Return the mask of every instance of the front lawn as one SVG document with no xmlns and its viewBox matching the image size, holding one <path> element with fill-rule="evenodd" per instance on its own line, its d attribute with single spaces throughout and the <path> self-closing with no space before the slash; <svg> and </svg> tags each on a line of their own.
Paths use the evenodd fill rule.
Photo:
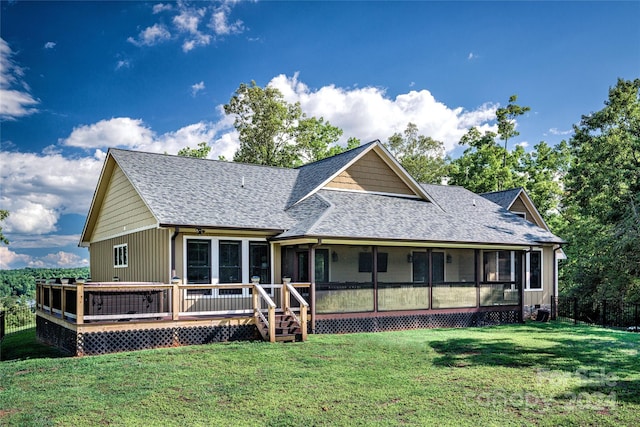
<svg viewBox="0 0 640 427">
<path fill-rule="evenodd" d="M 307 343 L 285 344 L 241 342 L 134 352 L 79 358 L 56 358 L 54 353 L 41 358 L 0 362 L 0 425 L 189 425 L 306 426 L 319 425 L 470 425 L 627 426 L 640 425 L 640 334 L 583 326 L 531 323 L 519 325 L 480 328 L 419 330 L 385 333 L 338 335 L 310 335 Z M 20 358 L 26 355 L 13 350 Z"/>
</svg>

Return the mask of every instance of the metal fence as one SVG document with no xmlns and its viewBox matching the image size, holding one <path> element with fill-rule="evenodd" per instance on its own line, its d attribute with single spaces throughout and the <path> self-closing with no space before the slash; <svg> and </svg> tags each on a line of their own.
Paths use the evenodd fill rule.
<svg viewBox="0 0 640 427">
<path fill-rule="evenodd" d="M 6 308 L 0 315 L 0 337 L 26 329 L 33 328 L 36 326 L 36 322 L 35 307 L 32 307 L 25 305 L 16 304 Z"/>
<path fill-rule="evenodd" d="M 567 320 L 576 323 L 582 323 L 593 324 L 612 327 L 640 327 L 640 303 L 625 303 L 621 301 L 610 300 L 592 301 L 575 297 L 558 297 L 558 318 L 562 320 Z"/>
</svg>

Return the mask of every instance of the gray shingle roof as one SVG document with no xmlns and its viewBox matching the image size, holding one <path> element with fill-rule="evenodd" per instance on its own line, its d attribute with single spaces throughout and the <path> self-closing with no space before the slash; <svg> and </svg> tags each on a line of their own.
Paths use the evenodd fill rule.
<svg viewBox="0 0 640 427">
<path fill-rule="evenodd" d="M 322 189 L 313 194 L 308 194 L 354 159 L 374 142 L 331 158 L 295 169 L 287 169 L 112 149 L 111 154 L 162 225 L 257 229 L 281 231 L 275 238 L 282 239 L 297 237 L 336 237 L 349 238 L 530 245 L 542 242 L 563 242 L 558 237 L 526 221 L 494 203 L 461 187 L 429 185 L 422 185 L 427 194 L 435 203 L 409 198 Z"/>
<path fill-rule="evenodd" d="M 523 189 L 521 188 L 516 188 L 512 189 L 493 192 L 483 193 L 480 195 L 490 201 L 499 205 L 506 209 L 508 209 L 518 196 Z"/>
</svg>

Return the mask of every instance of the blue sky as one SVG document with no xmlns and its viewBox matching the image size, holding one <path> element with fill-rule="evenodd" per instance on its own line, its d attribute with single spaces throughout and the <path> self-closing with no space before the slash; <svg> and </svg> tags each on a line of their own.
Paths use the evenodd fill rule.
<svg viewBox="0 0 640 427">
<path fill-rule="evenodd" d="M 107 149 L 113 147 L 172 153 L 205 140 L 213 147 L 211 157 L 232 156 L 238 144 L 231 117 L 225 117 L 221 110 L 240 83 L 255 80 L 261 87 L 269 84 L 279 88 L 290 102 L 299 101 L 306 114 L 323 117 L 344 130 L 343 142 L 351 136 L 367 141 L 387 138 L 413 121 L 421 133 L 442 141 L 454 158 L 463 150 L 456 144 L 469 127 L 492 128 L 495 109 L 517 93 L 519 104 L 531 106 L 531 112 L 517 120 L 520 134 L 512 143 L 530 147 L 543 140 L 553 144 L 570 137 L 572 125 L 584 114 L 599 110 L 617 78 L 633 79 L 640 76 L 640 2 L 269 2 L 141 2 L 63 2 L 1 1 L 0 128 L 0 208 L 12 212 L 2 227 L 11 244 L 0 248 L 0 268 L 88 265 L 88 251 L 77 245 Z"/>
</svg>

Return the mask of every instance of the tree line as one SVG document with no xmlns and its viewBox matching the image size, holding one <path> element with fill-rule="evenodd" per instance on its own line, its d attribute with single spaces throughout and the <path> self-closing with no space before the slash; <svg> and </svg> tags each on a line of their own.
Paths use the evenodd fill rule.
<svg viewBox="0 0 640 427">
<path fill-rule="evenodd" d="M 465 149 L 460 157 L 453 159 L 447 156 L 442 142 L 420 134 L 415 124 L 408 122 L 404 132 L 390 135 L 384 144 L 406 170 L 419 182 L 458 185 L 479 193 L 522 187 L 527 191 L 552 231 L 569 242 L 564 248 L 568 256 L 561 269 L 560 293 L 569 296 L 586 296 L 594 300 L 611 299 L 640 302 L 640 79 L 630 80 L 618 79 L 600 111 L 583 115 L 569 139 L 552 146 L 541 140 L 529 151 L 518 145 L 511 150 L 507 144 L 517 135 L 516 119 L 529 111 L 530 107 L 517 105 L 517 95 L 510 96 L 507 106 L 496 109 L 497 133 L 470 128 L 459 142 Z M 322 118 L 308 117 L 297 103 L 288 103 L 276 88 L 263 88 L 252 82 L 240 85 L 224 108 L 225 113 L 234 117 L 234 125 L 239 134 L 240 145 L 232 161 L 282 167 L 296 167 L 331 156 L 358 146 L 361 141 L 351 136 L 345 147 L 337 145 L 344 132 Z M 3 272 L 0 293 L 29 293 L 29 288 L 24 281 L 27 276 L 16 273 L 14 285 Z M 212 148 L 203 142 L 195 148 L 185 147 L 178 155 L 206 158 Z M 0 221 L 6 218 L 8 212 L 0 210 Z M 0 227 L 0 242 L 7 243 Z"/>
</svg>

